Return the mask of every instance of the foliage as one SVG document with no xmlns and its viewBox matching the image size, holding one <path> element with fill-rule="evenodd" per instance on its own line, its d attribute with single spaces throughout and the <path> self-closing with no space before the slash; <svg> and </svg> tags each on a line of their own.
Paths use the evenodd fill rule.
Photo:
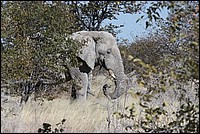
<svg viewBox="0 0 200 134">
<path fill-rule="evenodd" d="M 68 67 L 77 65 L 76 55 L 80 47 L 76 45 L 73 41 L 65 38 L 73 32 L 81 30 L 106 30 L 116 35 L 116 34 L 120 32 L 115 30 L 123 25 L 116 26 L 111 23 L 103 27 L 103 21 L 107 19 L 111 20 L 116 19 L 116 15 L 123 13 L 128 13 L 139 12 L 140 6 L 147 2 L 115 1 L 117 2 L 103 1 L 90 1 L 86 2 L 80 1 L 39 1 L 41 2 L 33 1 L 21 1 L 17 2 L 13 1 L 1 1 L 1 29 L 2 33 L 1 38 L 2 72 L 2 77 L 4 82 L 23 81 L 29 79 L 34 83 L 38 81 L 38 79 L 49 79 L 57 81 L 61 81 L 61 75 L 67 71 Z"/>
<path fill-rule="evenodd" d="M 191 78 L 194 79 L 199 79 L 199 49 L 199 12 L 199 7 L 198 2 L 194 1 L 195 2 L 181 2 L 173 3 L 174 5 L 172 9 L 171 10 L 170 16 L 167 18 L 167 22 L 162 26 L 165 27 L 163 31 L 167 36 L 170 40 L 168 44 L 166 45 L 173 46 L 174 49 L 173 52 L 170 56 L 170 60 L 172 60 L 178 64 L 172 66 L 176 71 L 175 73 L 179 76 L 181 80 L 187 80 Z"/>
<path fill-rule="evenodd" d="M 141 5 L 146 2 L 142 2 L 138 3 L 133 1 L 68 1 L 66 2 L 71 8 L 70 12 L 71 11 L 78 21 L 75 24 L 80 27 L 80 30 L 87 30 L 91 31 L 95 30 L 99 31 L 100 30 L 105 30 L 114 34 L 115 35 L 119 33 L 121 31 L 115 30 L 121 27 L 123 27 L 123 25 L 114 25 L 111 23 L 107 24 L 109 25 L 102 26 L 102 25 L 104 22 L 104 20 L 113 20 L 118 19 L 115 17 L 121 13 L 129 13 L 138 12 L 139 10 L 140 5 Z"/>
<path fill-rule="evenodd" d="M 52 130 L 52 125 L 48 123 L 43 123 L 43 128 L 39 128 L 38 131 L 38 133 L 60 133 L 64 132 L 64 127 L 62 126 L 66 120 L 67 119 L 63 119 L 61 122 L 56 124 L 57 127 L 53 129 L 55 130 Z"/>
<path fill-rule="evenodd" d="M 147 11 L 151 10 L 155 11 L 165 7 L 169 9 L 170 13 L 169 17 L 165 20 L 162 18 L 160 19 L 159 24 L 160 29 L 146 37 L 140 38 L 136 38 L 134 42 L 128 47 L 124 47 L 122 51 L 125 49 L 127 54 L 125 55 L 122 54 L 124 59 L 129 59 L 130 55 L 134 58 L 138 58 L 147 63 L 153 65 L 160 70 L 166 69 L 170 72 L 172 70 L 178 75 L 180 79 L 190 79 L 191 77 L 195 79 L 199 79 L 199 69 L 198 71 L 199 63 L 199 15 L 198 11 L 199 9 L 198 2 L 152 2 L 148 9 L 146 6 Z M 131 62 L 125 61 L 125 63 L 129 64 Z M 130 66 L 137 67 L 137 66 L 131 64 Z"/>
<path fill-rule="evenodd" d="M 130 128 L 132 132 L 150 132 L 161 133 L 165 132 L 198 133 L 199 131 L 198 124 L 199 126 L 199 68 L 199 12 L 198 14 L 199 8 L 198 2 L 179 1 L 181 2 L 152 2 L 149 7 L 145 6 L 147 9 L 147 18 L 141 16 L 141 19 L 150 19 L 146 21 L 149 23 L 145 26 L 148 27 L 155 21 L 160 28 L 157 32 L 148 37 L 139 39 L 134 42 L 128 47 L 125 46 L 121 47 L 122 51 L 122 56 L 125 61 L 125 66 L 129 66 L 131 70 L 136 70 L 138 78 L 138 86 L 145 88 L 142 90 L 138 90 L 134 88 L 132 92 L 134 92 L 140 97 L 139 102 L 141 108 L 137 117 L 134 111 L 138 110 L 134 107 L 126 108 L 129 113 L 116 112 L 120 115 L 119 121 L 124 118 L 126 122 L 130 122 L 127 117 L 132 117 L 131 120 L 135 122 L 133 124 L 123 126 L 126 133 Z M 165 20 L 155 11 L 165 7 L 170 11 L 170 16 Z M 153 17 L 154 13 L 158 16 Z M 115 111 L 114 115 L 116 115 Z"/>
<path fill-rule="evenodd" d="M 73 15 L 69 13 L 69 7 L 64 3 L 60 1 L 55 1 L 51 3 L 46 2 L 42 1 L 9 1 L 1 3 L 1 32 L 2 30 L 1 39 L 1 55 L 2 63 L 1 72 L 3 80 L 10 81 L 24 80 L 31 79 L 34 84 L 39 78 L 48 79 L 54 79 L 55 81 L 60 79 L 60 73 L 65 71 L 69 68 L 67 67 L 77 65 L 76 56 L 78 50 L 80 46 L 77 46 L 75 42 L 69 39 L 66 39 L 67 36 L 78 29 L 78 28 L 73 25 L 74 19 Z M 65 21 L 67 17 L 68 21 Z"/>
<path fill-rule="evenodd" d="M 139 58 L 139 59 L 148 64 L 155 66 L 156 68 L 160 68 L 161 67 L 159 63 L 159 61 L 163 60 L 165 54 L 169 54 L 170 52 L 170 51 L 166 45 L 167 39 L 166 37 L 157 33 L 152 33 L 148 35 L 149 36 L 139 38 L 135 38 L 133 42 L 129 45 L 128 46 L 124 45 L 119 46 L 119 47 L 121 51 L 123 62 L 125 67 L 125 71 L 126 73 L 130 73 L 131 71 L 141 69 L 139 65 L 138 66 L 136 62 L 133 62 L 133 59 Z"/>
<path fill-rule="evenodd" d="M 175 120 L 170 122 L 164 122 L 159 120 L 163 120 L 164 118 L 168 118 L 169 114 L 168 111 L 163 109 L 159 107 L 153 108 L 147 108 L 144 110 L 145 116 L 145 118 L 140 120 L 140 121 L 131 126 L 130 125 L 125 127 L 125 131 L 131 130 L 134 132 L 138 132 L 165 133 L 183 133 L 185 132 L 190 133 L 194 133 L 199 132 L 199 128 L 198 127 L 199 123 L 199 119 L 197 107 L 195 105 L 187 104 L 186 106 L 184 105 L 181 106 L 181 109 L 172 115 L 170 115 L 171 116 L 175 115 L 176 117 L 176 119 Z M 130 119 L 131 116 L 134 121 L 136 116 L 132 111 L 136 110 L 135 109 L 134 107 L 127 107 L 127 111 L 129 111 L 129 115 L 121 113 L 117 113 L 121 116 L 118 118 L 123 119 Z M 142 130 L 139 130 L 139 126 L 141 126 Z M 115 115 L 117 114 L 115 113 L 114 113 Z"/>
<path fill-rule="evenodd" d="M 124 108 L 130 113 L 126 114 L 118 112 L 113 113 L 120 119 L 133 120 L 135 123 L 125 127 L 126 132 L 129 129 L 135 132 L 199 132 L 198 100 L 199 96 L 199 15 L 199 5 L 198 1 L 156 1 L 152 2 L 118 1 L 89 1 L 85 2 L 79 1 L 69 1 L 65 2 L 61 1 L 7 1 L 1 3 L 1 53 L 2 69 L 1 73 L 3 80 L 13 81 L 20 80 L 25 81 L 30 78 L 32 83 L 37 83 L 38 79 L 49 79 L 57 81 L 62 80 L 60 73 L 66 72 L 69 67 L 78 65 L 75 57 L 79 49 L 76 42 L 66 38 L 70 33 L 80 30 L 106 30 L 116 34 L 120 32 L 115 29 L 123 26 L 116 26 L 110 23 L 104 27 L 102 25 L 105 19 L 114 20 L 121 13 L 139 14 L 146 13 L 136 20 L 137 23 L 146 18 L 146 29 L 155 23 L 159 29 L 155 33 L 151 33 L 149 36 L 137 39 L 129 46 L 120 46 L 123 61 L 126 73 L 136 70 L 138 77 L 138 85 L 146 89 L 145 92 L 134 90 L 140 98 L 139 103 L 142 109 L 140 112 L 141 117 L 137 118 L 135 104 L 130 107 Z M 38 132 L 52 132 L 51 124 L 44 123 L 42 128 L 38 129 Z M 160 11 L 165 8 L 168 10 L 170 14 L 165 21 L 160 14 Z M 62 125 L 60 129 L 56 129 L 53 132 L 63 132 Z M 174 113 L 169 111 L 175 107 Z M 195 82 L 195 87 L 187 85 L 193 85 Z M 167 102 L 166 98 L 171 98 Z M 174 106 L 175 102 L 179 104 Z"/>
<path fill-rule="evenodd" d="M 196 133 L 200 131 L 198 127 L 199 123 L 199 96 L 198 91 L 199 93 L 199 80 L 193 81 L 180 81 L 177 76 L 176 77 L 172 70 L 170 74 L 164 70 L 158 72 L 152 65 L 146 64 L 141 60 L 138 59 L 134 61 L 137 61 L 145 71 L 143 72 L 145 73 L 138 78 L 138 86 L 144 89 L 139 89 L 135 88 L 129 92 L 130 95 L 134 97 L 135 95 L 139 96 L 139 102 L 140 108 L 135 108 L 135 102 L 130 106 L 125 107 L 126 112 L 122 111 L 123 112 L 114 112 L 113 115 L 117 117 L 120 122 L 122 122 L 122 127 L 124 128 L 124 132 L 149 132 L 160 133 L 183 132 Z M 123 123 L 123 118 L 126 123 Z"/>
</svg>

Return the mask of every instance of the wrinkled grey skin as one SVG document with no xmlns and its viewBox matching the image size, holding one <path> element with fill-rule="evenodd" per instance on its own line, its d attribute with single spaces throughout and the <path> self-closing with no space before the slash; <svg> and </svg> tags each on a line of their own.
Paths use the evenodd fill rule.
<svg viewBox="0 0 200 134">
<path fill-rule="evenodd" d="M 72 78 L 73 79 L 77 79 L 81 80 L 82 86 L 82 88 L 80 92 L 80 96 L 82 96 L 85 100 L 87 96 L 87 94 L 91 89 L 92 71 L 95 67 L 99 65 L 103 66 L 107 71 L 111 70 L 111 76 L 115 77 L 115 90 L 111 93 L 110 93 L 106 90 L 105 89 L 104 94 L 108 97 L 112 99 L 115 99 L 121 96 L 125 91 L 126 85 L 126 81 L 127 77 L 124 73 L 124 68 L 120 52 L 115 39 L 110 33 L 103 31 L 81 31 L 73 34 L 72 34 L 71 38 L 75 40 L 82 41 L 84 40 L 86 45 L 84 45 L 80 52 L 78 56 L 79 61 L 81 61 L 82 65 L 78 68 L 71 68 L 70 70 L 70 74 Z"/>
</svg>

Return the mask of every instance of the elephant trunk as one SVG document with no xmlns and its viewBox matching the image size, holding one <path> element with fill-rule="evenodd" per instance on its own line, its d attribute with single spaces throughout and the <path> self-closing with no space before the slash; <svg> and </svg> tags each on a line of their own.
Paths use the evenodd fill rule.
<svg viewBox="0 0 200 134">
<path fill-rule="evenodd" d="M 122 79 L 120 75 L 120 78 L 117 77 L 116 79 L 115 86 L 115 90 L 111 93 L 108 94 L 111 99 L 116 99 L 120 97 L 123 93 L 125 93 L 127 85 L 127 78 L 125 74 Z"/>
<path fill-rule="evenodd" d="M 115 76 L 115 90 L 113 92 L 109 93 L 106 89 L 106 88 L 103 90 L 105 95 L 109 98 L 112 99 L 116 99 L 118 98 L 125 93 L 126 90 L 128 77 L 124 74 L 124 68 L 122 62 L 119 67 L 118 65 L 118 68 L 113 72 Z"/>
</svg>

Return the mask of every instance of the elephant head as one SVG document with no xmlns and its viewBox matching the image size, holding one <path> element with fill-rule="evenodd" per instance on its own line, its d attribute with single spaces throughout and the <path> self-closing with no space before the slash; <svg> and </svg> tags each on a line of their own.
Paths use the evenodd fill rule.
<svg viewBox="0 0 200 134">
<path fill-rule="evenodd" d="M 103 31 L 79 31 L 81 32 L 77 32 L 72 35 L 74 39 L 78 39 L 79 41 L 84 40 L 82 39 L 87 40 L 86 44 L 81 50 L 78 57 L 84 61 L 88 66 L 91 70 L 94 69 L 95 65 L 100 65 L 104 67 L 115 80 L 115 89 L 112 93 L 108 93 L 108 92 L 104 90 L 104 94 L 106 94 L 109 98 L 114 99 L 118 98 L 119 97 L 124 93 L 126 86 L 126 81 L 127 77 L 124 73 L 124 68 L 120 52 L 116 42 L 115 37 L 111 34 L 107 32 Z"/>
</svg>

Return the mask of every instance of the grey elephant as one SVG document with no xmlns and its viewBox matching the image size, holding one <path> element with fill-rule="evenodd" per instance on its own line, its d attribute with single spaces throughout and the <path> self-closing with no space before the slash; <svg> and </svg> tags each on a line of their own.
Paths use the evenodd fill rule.
<svg viewBox="0 0 200 134">
<path fill-rule="evenodd" d="M 76 68 L 70 68 L 69 74 L 70 73 L 72 79 L 77 79 L 81 80 L 82 88 L 79 93 L 79 97 L 86 99 L 87 95 L 90 91 L 91 87 L 92 75 L 92 71 L 95 67 L 99 65 L 105 68 L 114 79 L 115 83 L 115 89 L 114 91 L 110 93 L 106 90 L 105 89 L 103 90 L 105 95 L 111 99 L 115 99 L 121 96 L 125 91 L 126 87 L 126 83 L 127 77 L 124 73 L 124 68 L 120 52 L 116 42 L 115 37 L 111 34 L 107 32 L 103 31 L 81 31 L 74 33 L 69 37 L 74 40 L 78 40 L 79 42 L 84 41 L 85 43 L 81 49 L 81 50 L 77 57 L 80 62 L 82 62 L 81 66 L 80 66 Z"/>
</svg>

